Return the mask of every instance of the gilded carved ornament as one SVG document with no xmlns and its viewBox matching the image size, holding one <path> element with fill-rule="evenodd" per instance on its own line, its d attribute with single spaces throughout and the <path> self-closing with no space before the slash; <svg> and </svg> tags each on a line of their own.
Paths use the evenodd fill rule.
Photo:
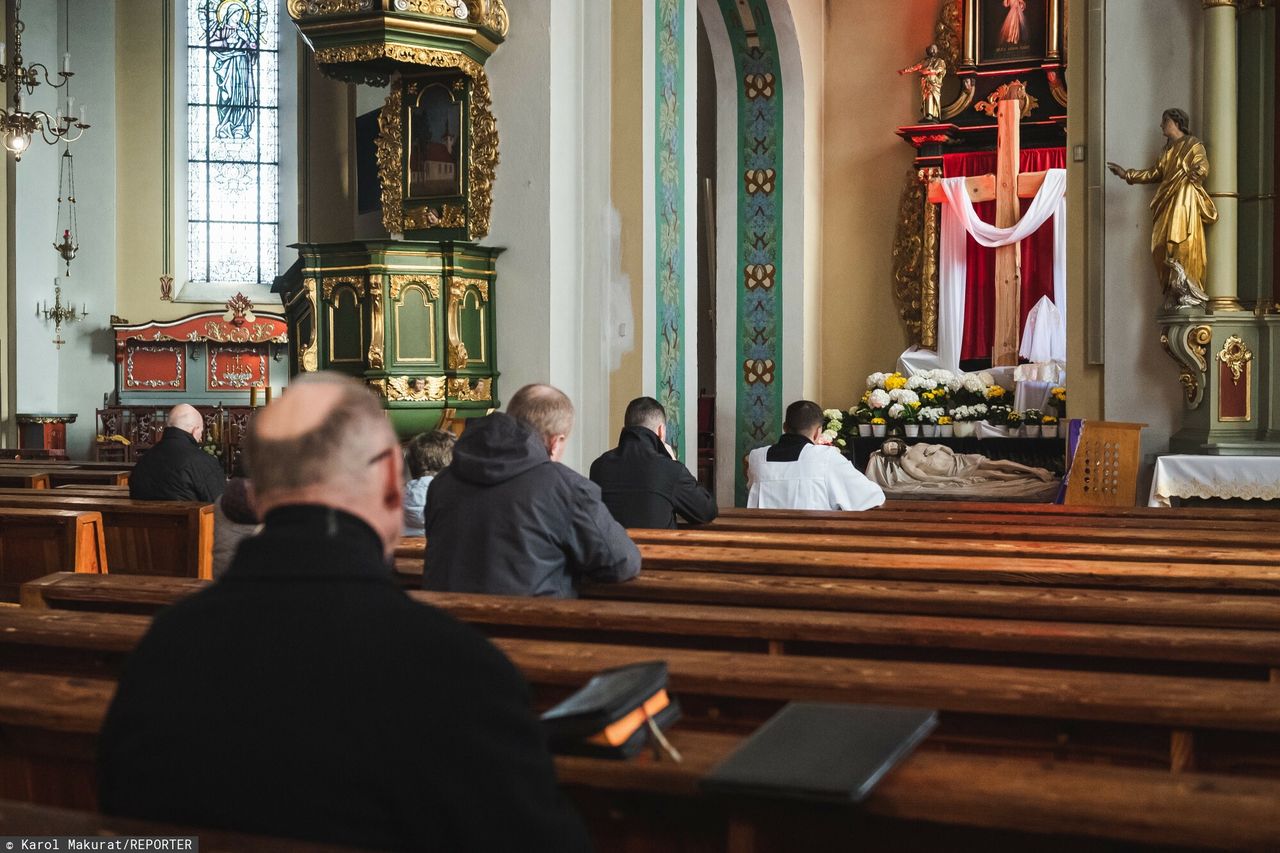
<svg viewBox="0 0 1280 853">
<path fill-rule="evenodd" d="M 370 306 L 370 343 L 367 353 L 367 360 L 370 368 L 376 370 L 384 368 L 384 318 L 381 288 L 369 288 Z"/>
<path fill-rule="evenodd" d="M 930 180 L 940 176 L 941 170 L 933 167 L 909 172 L 901 195 L 893 251 L 894 293 L 900 315 L 907 327 L 910 342 L 933 348 L 936 341 L 936 279 L 929 272 L 934 265 L 935 253 L 926 245 L 931 235 L 936 238 L 936 217 L 927 200 L 927 187 Z"/>
<path fill-rule="evenodd" d="M 378 388 L 380 394 L 388 401 L 423 402 L 444 401 L 446 394 L 446 380 L 444 376 L 410 377 L 389 377 L 385 379 L 373 380 L 370 384 Z"/>
<path fill-rule="evenodd" d="M 1238 385 L 1247 364 L 1253 360 L 1254 356 L 1242 339 L 1236 335 L 1231 335 L 1225 341 L 1222 348 L 1217 354 L 1217 359 L 1230 368 L 1234 385 Z"/>
<path fill-rule="evenodd" d="M 316 372 L 318 368 L 317 337 L 318 310 L 315 278 L 304 278 L 303 286 L 306 298 L 310 306 L 311 318 L 311 331 L 308 342 L 300 342 L 298 357 L 300 372 Z"/>
<path fill-rule="evenodd" d="M 407 64 L 441 68 L 458 68 L 472 80 L 469 115 L 468 152 L 468 175 L 465 224 L 468 240 L 479 240 L 488 234 L 491 220 L 492 190 L 498 159 L 499 140 L 487 75 L 480 64 L 466 55 L 456 52 L 392 44 L 378 44 L 316 50 L 316 61 L 321 64 L 346 63 L 386 58 Z M 395 81 L 379 118 L 380 133 L 376 141 L 379 173 L 382 178 L 383 223 L 388 232 L 394 234 L 426 227 L 464 227 L 456 212 L 447 206 L 439 212 L 417 214 L 404 210 L 401 169 L 404 142 L 401 116 L 403 97 L 401 81 Z M 440 225 L 430 225 L 432 217 L 439 219 Z M 384 180 L 387 175 L 395 176 L 394 180 Z"/>
<path fill-rule="evenodd" d="M 441 276 L 434 275 L 394 274 L 389 277 L 389 294 L 391 299 L 396 300 L 400 299 L 402 290 L 411 285 L 419 285 L 429 294 L 432 299 L 438 299 L 441 291 Z"/>
<path fill-rule="evenodd" d="M 351 287 L 357 295 L 362 295 L 367 291 L 363 277 L 349 276 L 337 276 L 335 277 L 324 277 L 321 287 L 323 301 L 331 303 L 334 290 L 340 287 Z"/>
<path fill-rule="evenodd" d="M 1020 100 L 1022 105 L 1021 117 L 1026 118 L 1039 106 L 1038 100 L 1026 90 L 1025 82 L 1019 81 L 1011 81 L 998 87 L 984 100 L 975 105 L 975 110 L 989 115 L 994 118 L 997 114 L 999 102 L 1007 97 L 1009 92 L 1013 87 L 1017 87 L 1021 92 Z"/>
<path fill-rule="evenodd" d="M 1212 338 L 1212 330 L 1207 324 L 1186 328 L 1185 334 L 1180 337 L 1178 333 L 1181 327 L 1167 326 L 1162 329 L 1160 340 L 1162 346 L 1179 367 L 1179 380 L 1183 387 L 1187 407 L 1193 410 L 1199 407 L 1203 399 L 1204 387 L 1208 366 L 1206 357 L 1208 346 Z"/>
<path fill-rule="evenodd" d="M 509 31 L 509 18 L 503 0 L 289 0 L 287 7 L 289 16 L 296 21 L 306 18 L 342 14 L 348 14 L 385 9 L 389 11 L 417 14 L 440 18 L 459 23 L 465 22 L 488 29 L 505 38 Z"/>
<path fill-rule="evenodd" d="M 461 401 L 474 402 L 483 402 L 491 399 L 491 378 L 485 377 L 476 379 L 473 386 L 467 377 L 459 377 L 447 379 L 448 397 Z"/>
</svg>

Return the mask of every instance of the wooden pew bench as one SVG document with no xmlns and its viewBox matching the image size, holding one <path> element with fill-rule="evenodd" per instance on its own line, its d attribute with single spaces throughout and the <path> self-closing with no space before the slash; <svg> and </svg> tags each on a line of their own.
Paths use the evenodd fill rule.
<svg viewBox="0 0 1280 853">
<path fill-rule="evenodd" d="M 130 473 L 129 469 L 120 467 L 110 468 L 89 468 L 77 463 L 60 463 L 45 461 L 34 462 L 22 461 L 0 461 L 0 483 L 5 477 L 26 475 L 39 476 L 43 475 L 46 479 L 46 488 L 64 485 L 107 485 L 120 486 L 127 485 Z"/>
<path fill-rule="evenodd" d="M 22 471 L 0 470 L 0 487 L 33 490 L 46 490 L 50 488 L 49 474 L 39 471 Z"/>
<path fill-rule="evenodd" d="M 1108 590 L 980 584 L 877 581 L 652 570 L 627 583 L 588 583 L 580 590 L 584 598 L 847 612 L 1045 620 L 1067 622 L 1098 622 L 1129 625 L 1280 629 L 1280 597 L 1174 591 Z M 149 613 L 201 587 L 198 581 L 170 577 L 123 575 L 87 576 L 59 573 L 23 584 L 21 600 L 24 606 L 123 612 Z"/>
<path fill-rule="evenodd" d="M 492 636 L 732 650 L 856 658 L 900 659 L 1205 676 L 1280 682 L 1280 630 L 1192 628 L 824 611 L 632 601 L 563 600 L 414 591 L 411 597 L 445 610 Z M 61 573 L 24 584 L 20 598 L 29 610 L 70 605 L 121 613 L 146 613 L 202 588 L 202 581 L 112 575 L 86 578 Z"/>
<path fill-rule="evenodd" d="M 80 510 L 49 510 L 0 507 L 0 601 L 17 601 L 21 583 L 49 574 L 49 570 L 91 573 L 98 573 L 107 571 L 107 557 L 103 519 L 99 512 Z"/>
<path fill-rule="evenodd" d="M 1221 508 L 1116 507 L 1074 506 L 1042 503 L 978 502 L 889 500 L 881 507 L 869 512 L 891 511 L 917 513 L 927 516 L 950 513 L 997 513 L 1014 516 L 1035 515 L 1061 517 L 1118 518 L 1148 518 L 1240 520 L 1253 522 L 1272 523 L 1280 521 L 1280 509 L 1266 508 L 1251 509 Z M 767 515 L 778 517 L 821 517 L 840 518 L 850 514 L 841 511 L 790 510 L 780 509 L 754 509 L 727 507 L 720 510 L 722 517 L 755 517 Z"/>
<path fill-rule="evenodd" d="M 743 731 L 762 722 L 788 699 L 938 707 L 944 712 L 938 742 L 959 748 L 989 752 L 1064 757 L 1186 769 L 1195 766 L 1226 771 L 1280 776 L 1280 705 L 1276 685 L 1234 680 L 1106 673 L 1012 667 L 793 656 L 495 637 L 495 641 L 535 687 L 540 706 L 552 705 L 604 668 L 653 659 L 667 660 L 673 687 L 696 726 Z M 0 610 L 0 669 L 82 676 L 114 674 L 149 624 L 144 616 L 14 609 Z"/>
<path fill-rule="evenodd" d="M 920 848 L 920 839 L 955 838 L 967 826 L 976 832 L 970 838 L 988 849 L 1002 841 L 1043 849 L 1073 849 L 1079 838 L 1159 845 L 1265 848 L 1280 839 L 1280 782 L 1196 773 L 1174 775 L 1152 770 L 1081 765 L 950 753 L 927 749 L 917 751 L 884 779 L 861 809 L 840 809 L 784 801 L 730 800 L 700 794 L 697 781 L 741 743 L 741 735 L 700 732 L 679 725 L 669 735 L 686 757 L 681 765 L 644 756 L 625 762 L 575 757 L 557 757 L 557 776 L 583 812 L 600 849 L 670 849 L 670 845 L 695 838 L 710 839 L 706 849 L 728 851 L 865 848 L 873 839 Z M 93 776 L 94 742 L 113 689 L 111 681 L 0 672 L 0 794 L 78 808 L 95 807 Z M 889 823 L 868 826 L 867 816 Z M 939 824 L 951 830 L 939 837 Z"/>
<path fill-rule="evenodd" d="M 766 534 L 633 530 L 645 569 L 867 579 L 1159 589 L 1174 589 L 1280 593 L 1280 562 L 1205 562 L 1197 560 L 1178 562 L 1160 558 L 1168 549 L 1160 544 L 1137 550 L 1136 559 L 1116 559 L 1106 546 L 1097 546 L 1089 557 L 1023 556 L 1011 548 L 986 547 L 994 544 L 941 542 L 919 539 L 919 553 L 887 550 L 886 539 L 855 542 L 843 537 L 770 536 Z M 395 550 L 397 574 L 407 587 L 419 586 L 426 540 L 405 538 Z M 827 543 L 812 540 L 832 540 L 828 546 L 844 550 L 812 550 Z M 1045 543 L 1041 550 L 1052 555 L 1055 543 Z"/>
<path fill-rule="evenodd" d="M 28 492 L 0 489 L 0 507 L 20 507 L 38 509 L 56 509 L 100 512 L 105 527 L 107 558 L 113 572 L 153 575 L 158 574 L 205 578 L 212 577 L 213 505 L 194 502 L 150 502 L 108 497 L 88 497 L 64 494 L 56 489 L 45 492 Z"/>
</svg>

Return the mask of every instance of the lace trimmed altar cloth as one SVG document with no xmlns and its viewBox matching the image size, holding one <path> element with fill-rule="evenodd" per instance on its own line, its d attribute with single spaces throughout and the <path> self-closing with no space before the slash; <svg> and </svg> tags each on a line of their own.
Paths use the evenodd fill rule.
<svg viewBox="0 0 1280 853">
<path fill-rule="evenodd" d="M 1007 460 L 994 460 L 978 454 L 958 454 L 943 445 L 921 443 L 908 446 L 899 457 L 886 456 L 881 450 L 873 453 L 867 465 L 866 476 L 891 496 L 895 494 L 963 494 L 974 499 L 998 500 L 1012 497 L 1054 500 L 1059 490 L 1060 480 L 1050 471 Z"/>
<path fill-rule="evenodd" d="M 1157 458 L 1148 505 L 1155 507 L 1170 507 L 1172 497 L 1259 500 L 1280 500 L 1280 456 L 1238 456 L 1166 455 Z"/>
</svg>

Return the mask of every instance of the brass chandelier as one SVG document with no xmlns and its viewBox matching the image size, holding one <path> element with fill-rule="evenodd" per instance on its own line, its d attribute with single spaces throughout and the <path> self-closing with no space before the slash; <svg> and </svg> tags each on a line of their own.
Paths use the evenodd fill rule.
<svg viewBox="0 0 1280 853">
<path fill-rule="evenodd" d="M 13 83 L 14 91 L 12 108 L 0 107 L 0 136 L 6 149 L 20 161 L 37 131 L 47 144 L 70 143 L 76 141 L 90 125 L 86 123 L 86 112 L 82 104 L 78 117 L 72 113 L 73 99 L 67 98 L 66 115 L 60 107 L 54 117 L 42 110 L 26 111 L 23 89 L 28 96 L 41 84 L 40 77 L 44 76 L 44 83 L 54 88 L 66 86 L 74 75 L 70 68 L 70 52 L 64 53 L 62 69 L 57 73 L 57 83 L 50 78 L 48 67 L 41 63 L 24 64 L 22 52 L 22 37 L 25 27 L 20 18 L 22 0 L 15 0 L 14 13 L 12 63 L 6 61 L 6 45 L 0 41 L 0 83 Z"/>
</svg>

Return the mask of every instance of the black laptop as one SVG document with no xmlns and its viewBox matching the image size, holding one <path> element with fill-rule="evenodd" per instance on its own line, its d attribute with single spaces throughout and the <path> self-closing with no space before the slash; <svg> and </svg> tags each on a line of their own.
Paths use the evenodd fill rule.
<svg viewBox="0 0 1280 853">
<path fill-rule="evenodd" d="M 885 706 L 811 703 L 790 703 L 776 714 L 700 782 L 706 791 L 838 802 L 860 802 L 867 797 L 880 779 L 919 745 L 937 725 L 937 711 Z"/>
</svg>

